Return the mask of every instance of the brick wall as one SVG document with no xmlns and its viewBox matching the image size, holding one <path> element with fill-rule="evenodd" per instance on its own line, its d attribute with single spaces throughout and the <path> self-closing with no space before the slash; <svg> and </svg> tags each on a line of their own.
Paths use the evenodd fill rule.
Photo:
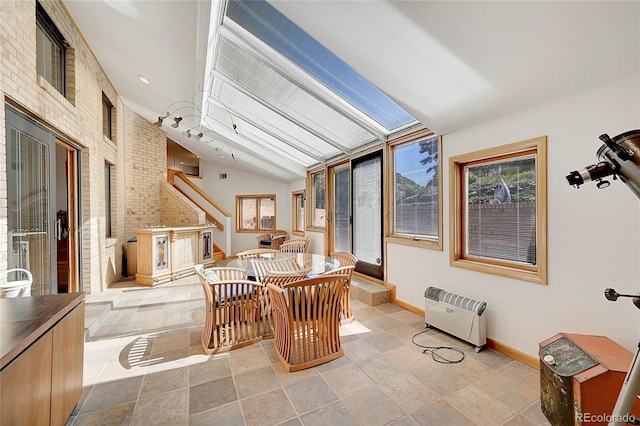
<svg viewBox="0 0 640 426">
<path fill-rule="evenodd" d="M 122 252 L 127 240 L 135 234 L 135 228 L 142 224 L 157 224 L 162 221 L 160 186 L 166 179 L 166 134 L 133 112 L 127 109 L 60 2 L 56 0 L 42 0 L 41 4 L 71 46 L 67 53 L 68 73 L 66 98 L 36 73 L 36 41 L 35 0 L 1 0 L 0 5 L 0 94 L 4 100 L 49 129 L 78 150 L 81 162 L 80 229 L 83 289 L 88 293 L 101 290 L 120 277 Z M 7 268 L 8 251 L 5 116 L 4 104 L 0 110 L 0 270 Z M 105 238 L 105 162 L 113 166 L 113 205 L 112 212 L 113 238 Z M 113 103 L 114 123 L 112 141 L 102 135 L 102 92 Z"/>
<path fill-rule="evenodd" d="M 161 208 L 162 214 L 162 223 L 172 227 L 177 226 L 190 226 L 198 224 L 205 224 L 205 212 L 183 196 L 184 195 L 167 182 L 163 182 L 161 186 L 161 192 L 162 204 Z"/>
</svg>

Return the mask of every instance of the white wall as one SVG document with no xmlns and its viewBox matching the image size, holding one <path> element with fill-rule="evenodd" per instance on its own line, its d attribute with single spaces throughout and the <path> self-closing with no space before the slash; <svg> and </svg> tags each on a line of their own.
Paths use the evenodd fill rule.
<svg viewBox="0 0 640 426">
<path fill-rule="evenodd" d="M 257 239 L 258 233 L 235 233 L 236 216 L 235 195 L 251 194 L 255 195 L 264 194 L 276 194 L 276 228 L 291 231 L 291 192 L 287 183 L 238 170 L 231 167 L 222 167 L 218 164 L 211 164 L 201 161 L 200 168 L 202 177 L 201 188 L 209 194 L 215 201 L 219 203 L 232 214 L 231 225 L 233 229 L 231 233 L 231 252 L 227 252 L 227 256 L 231 256 L 240 251 L 257 248 Z M 219 173 L 227 173 L 227 179 L 219 179 Z"/>
<path fill-rule="evenodd" d="M 539 342 L 560 332 L 604 335 L 633 351 L 639 339 L 640 313 L 627 298 L 611 303 L 603 297 L 605 287 L 613 287 L 621 293 L 637 293 L 640 289 L 640 205 L 620 181 L 613 181 L 608 189 L 598 191 L 593 183 L 587 183 L 578 190 L 570 187 L 565 178 L 569 172 L 597 162 L 595 154 L 601 143 L 597 136 L 606 132 L 612 137 L 626 131 L 640 128 L 640 74 L 626 78 L 458 132 L 443 136 L 443 152 L 444 252 L 388 244 L 388 281 L 397 285 L 397 299 L 423 309 L 425 287 L 432 286 L 488 302 L 487 317 L 488 337 L 537 358 Z M 542 285 L 451 267 L 449 263 L 449 157 L 486 148 L 515 142 L 543 135 L 548 136 L 548 285 Z"/>
</svg>

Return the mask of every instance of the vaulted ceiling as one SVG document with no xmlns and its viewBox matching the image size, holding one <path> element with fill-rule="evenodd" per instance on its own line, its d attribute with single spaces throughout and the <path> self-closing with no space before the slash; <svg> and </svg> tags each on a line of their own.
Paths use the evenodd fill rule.
<svg viewBox="0 0 640 426">
<path fill-rule="evenodd" d="M 169 137 L 218 168 L 235 167 L 288 182 L 304 177 L 308 167 L 346 156 L 417 126 L 425 126 L 442 135 L 543 102 L 640 72 L 640 3 L 632 1 L 433 2 L 423 1 L 287 1 L 229 3 L 216 1 L 65 0 L 65 4 L 126 105 L 154 124 L 160 118 Z"/>
</svg>

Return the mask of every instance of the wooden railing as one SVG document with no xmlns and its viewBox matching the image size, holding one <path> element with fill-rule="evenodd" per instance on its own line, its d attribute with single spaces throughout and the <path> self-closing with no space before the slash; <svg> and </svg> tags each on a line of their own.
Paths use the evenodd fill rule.
<svg viewBox="0 0 640 426">
<path fill-rule="evenodd" d="M 169 170 L 168 177 L 169 182 L 179 191 L 205 212 L 206 219 L 217 226 L 220 230 L 224 230 L 224 225 L 210 214 L 208 213 L 206 209 L 194 200 L 187 194 L 174 184 L 176 178 L 178 178 L 207 202 L 216 209 L 223 215 L 228 218 L 232 215 L 225 208 L 218 203 L 199 187 L 192 182 L 191 179 L 182 172 Z"/>
</svg>

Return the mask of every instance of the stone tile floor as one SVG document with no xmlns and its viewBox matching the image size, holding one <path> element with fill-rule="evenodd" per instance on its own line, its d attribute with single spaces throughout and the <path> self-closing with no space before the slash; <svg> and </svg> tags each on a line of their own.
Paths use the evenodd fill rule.
<svg viewBox="0 0 640 426">
<path fill-rule="evenodd" d="M 539 375 L 538 371 L 490 349 L 475 353 L 471 345 L 434 330 L 426 331 L 415 338 L 416 343 L 426 346 L 454 345 L 464 350 L 465 358 L 461 363 L 447 365 L 436 362 L 411 340 L 424 329 L 423 318 L 389 303 L 372 307 L 353 299 L 355 322 L 340 327 L 345 356 L 317 367 L 289 374 L 277 360 L 271 339 L 233 351 L 209 356 L 203 354 L 200 344 L 200 333 L 204 310 L 202 290 L 196 276 L 153 287 L 136 286 L 132 281 L 124 281 L 102 293 L 86 297 L 86 329 L 83 394 L 67 425 L 354 425 L 549 425 L 539 406 Z M 442 354 L 453 357 L 456 353 Z"/>
</svg>

